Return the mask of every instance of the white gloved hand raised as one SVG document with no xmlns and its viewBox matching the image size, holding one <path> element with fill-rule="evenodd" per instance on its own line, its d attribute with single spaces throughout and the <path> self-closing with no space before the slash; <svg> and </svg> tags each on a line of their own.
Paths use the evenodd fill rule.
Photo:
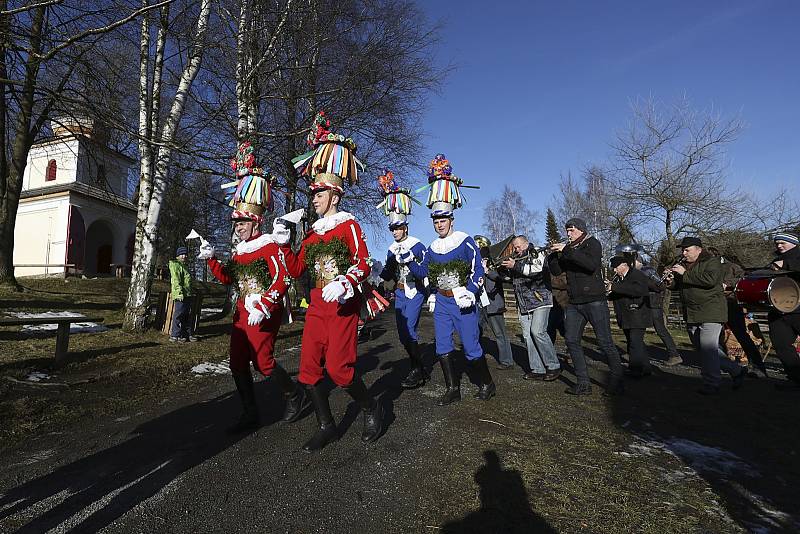
<svg viewBox="0 0 800 534">
<path fill-rule="evenodd" d="M 467 309 L 475 305 L 476 300 L 474 294 L 461 285 L 457 287 L 453 288 L 453 295 L 457 305 L 461 309 Z"/>
<path fill-rule="evenodd" d="M 431 294 L 428 298 L 427 303 L 428 303 L 428 307 L 430 312 L 434 312 L 436 301 L 436 296 L 435 294 Z"/>
<path fill-rule="evenodd" d="M 290 232 L 289 228 L 285 225 L 285 221 L 281 219 L 276 219 L 273 223 L 273 230 L 272 235 L 275 240 L 275 242 L 281 245 L 284 245 L 288 243 L 290 239 Z"/>
<path fill-rule="evenodd" d="M 200 249 L 197 258 L 202 260 L 206 260 L 211 258 L 215 256 L 215 250 L 213 246 L 205 239 L 201 238 Z"/>
<path fill-rule="evenodd" d="M 268 319 L 271 315 L 268 309 L 264 305 L 260 294 L 250 294 L 245 297 L 244 305 L 248 313 L 248 324 L 252 326 L 258 324 L 265 319 Z"/>
</svg>

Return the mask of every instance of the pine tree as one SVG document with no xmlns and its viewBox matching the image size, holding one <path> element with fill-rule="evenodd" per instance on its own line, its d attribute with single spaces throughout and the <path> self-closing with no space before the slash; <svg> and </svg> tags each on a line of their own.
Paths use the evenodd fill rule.
<svg viewBox="0 0 800 534">
<path fill-rule="evenodd" d="M 554 214 L 550 208 L 548 208 L 546 218 L 546 239 L 548 243 L 558 243 L 563 241 L 563 240 L 559 231 L 558 225 Z"/>
</svg>

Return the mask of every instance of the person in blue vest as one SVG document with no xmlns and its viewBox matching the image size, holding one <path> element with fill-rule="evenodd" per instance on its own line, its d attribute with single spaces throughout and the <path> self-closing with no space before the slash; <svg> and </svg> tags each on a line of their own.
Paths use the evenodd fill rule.
<svg viewBox="0 0 800 534">
<path fill-rule="evenodd" d="M 395 282 L 395 315 L 399 338 L 409 357 L 412 369 L 401 383 L 401 387 L 409 389 L 423 386 L 426 377 L 418 343 L 418 326 L 422 307 L 428 296 L 428 288 L 424 277 L 417 277 L 412 274 L 407 264 L 408 261 L 424 262 L 427 251 L 426 247 L 416 238 L 409 235 L 408 220 L 411 206 L 409 190 L 397 188 L 394 184 L 391 171 L 387 171 L 379 180 L 384 190 L 384 212 L 389 218 L 388 226 L 395 241 L 390 245 L 384 267 L 380 275 L 383 280 Z"/>
<path fill-rule="evenodd" d="M 457 187 L 462 182 L 451 173 L 449 164 L 440 153 L 431 164 L 429 171 L 429 180 L 432 186 L 428 202 L 435 232 L 439 235 L 428 248 L 428 252 L 421 261 L 415 260 L 410 250 L 397 259 L 406 264 L 415 278 L 422 279 L 428 277 L 431 284 L 436 286 L 437 292 L 428 299 L 433 305 L 436 351 L 438 355 L 447 389 L 437 403 L 440 407 L 461 400 L 460 383 L 460 374 L 455 371 L 453 333 L 457 332 L 462 343 L 465 357 L 474 370 L 479 389 L 475 397 L 481 400 L 488 400 L 496 394 L 496 387 L 488 368 L 484 354 L 479 342 L 479 318 L 476 303 L 484 282 L 484 272 L 478 248 L 473 238 L 463 232 L 453 230 L 454 210 L 461 205 Z"/>
</svg>

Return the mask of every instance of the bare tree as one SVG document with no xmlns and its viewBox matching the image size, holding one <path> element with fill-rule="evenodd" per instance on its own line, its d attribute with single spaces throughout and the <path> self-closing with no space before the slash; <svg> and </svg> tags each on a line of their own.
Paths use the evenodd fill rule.
<svg viewBox="0 0 800 534">
<path fill-rule="evenodd" d="M 511 235 L 525 235 L 531 240 L 535 240 L 535 226 L 541 218 L 538 212 L 530 209 L 519 192 L 505 185 L 500 197 L 490 200 L 484 208 L 484 222 L 483 227 L 493 242 L 497 242 Z"/>
<path fill-rule="evenodd" d="M 695 112 L 685 98 L 669 108 L 648 98 L 637 101 L 633 107 L 633 116 L 628 126 L 618 133 L 613 145 L 614 153 L 609 171 L 613 186 L 612 194 L 619 204 L 632 208 L 637 223 L 654 229 L 659 237 L 665 238 L 668 248 L 674 248 L 678 234 L 703 232 L 710 233 L 724 229 L 747 228 L 754 222 L 754 199 L 730 186 L 726 179 L 725 148 L 737 138 L 744 126 L 739 118 L 724 119 L 714 112 Z"/>
<path fill-rule="evenodd" d="M 195 37 L 176 87 L 171 106 L 162 126 L 153 128 L 146 117 L 154 118 L 156 112 L 150 104 L 162 98 L 161 85 L 151 85 L 159 81 L 158 73 L 161 66 L 156 64 L 152 82 L 145 81 L 139 86 L 146 89 L 149 84 L 154 95 L 149 100 L 140 94 L 140 102 L 148 108 L 144 113 L 140 112 L 140 133 L 147 133 L 145 150 L 149 150 L 154 162 L 147 167 L 141 167 L 135 246 L 131 279 L 128 293 L 123 329 L 130 331 L 140 331 L 144 329 L 148 309 L 155 255 L 155 250 L 164 198 L 167 187 L 169 167 L 187 99 L 200 68 L 211 9 L 211 0 L 201 0 L 196 22 Z M 149 60 L 149 26 L 142 24 L 140 62 L 147 64 Z M 163 53 L 164 45 L 160 40 L 156 46 L 157 61 L 159 49 Z M 143 67 L 142 72 L 147 75 L 148 70 Z"/>
<path fill-rule="evenodd" d="M 76 87 L 76 74 L 86 65 L 101 56 L 100 52 L 109 42 L 108 35 L 140 16 L 171 2 L 167 0 L 152 5 L 132 6 L 121 0 L 89 3 L 80 1 L 36 2 L 15 7 L 6 0 L 0 1 L 0 283 L 17 288 L 13 267 L 14 234 L 24 172 L 31 147 L 47 130 L 48 122 L 55 114 L 70 110 L 82 102 L 80 87 Z"/>
</svg>

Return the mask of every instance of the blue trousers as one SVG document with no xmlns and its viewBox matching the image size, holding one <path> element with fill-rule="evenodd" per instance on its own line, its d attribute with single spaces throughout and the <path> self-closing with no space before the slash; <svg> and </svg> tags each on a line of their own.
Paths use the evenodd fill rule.
<svg viewBox="0 0 800 534">
<path fill-rule="evenodd" d="M 402 344 L 418 341 L 418 336 L 417 332 L 418 328 L 420 315 L 422 307 L 426 300 L 426 296 L 420 291 L 411 299 L 407 298 L 404 290 L 398 288 L 395 292 L 395 315 L 399 338 Z"/>
<path fill-rule="evenodd" d="M 483 357 L 483 351 L 479 342 L 479 319 L 476 305 L 466 309 L 460 309 L 456 303 L 454 297 L 446 297 L 437 293 L 435 307 L 433 312 L 435 335 L 436 353 L 441 356 L 454 351 L 453 333 L 457 332 L 462 343 L 466 360 L 475 360 Z"/>
</svg>

